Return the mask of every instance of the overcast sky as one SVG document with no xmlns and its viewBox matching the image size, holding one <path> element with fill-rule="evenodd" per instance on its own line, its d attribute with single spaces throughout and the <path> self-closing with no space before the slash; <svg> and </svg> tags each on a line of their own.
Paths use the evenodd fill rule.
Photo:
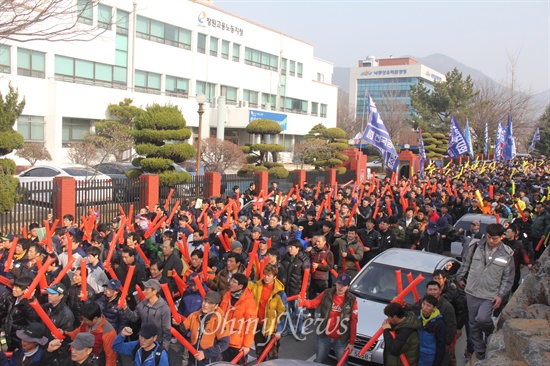
<svg viewBox="0 0 550 366">
<path fill-rule="evenodd" d="M 422 1 L 404 0 L 400 1 L 336 0 L 214 0 L 214 5 L 232 13 L 314 44 L 316 57 L 332 62 L 336 67 L 352 67 L 357 65 L 357 61 L 371 55 L 381 58 L 411 55 L 422 57 L 436 53 L 441 53 L 479 70 L 502 84 L 510 80 L 510 65 L 509 58 L 516 59 L 516 75 L 522 89 L 537 93 L 550 89 L 550 0 L 527 1 Z"/>
</svg>

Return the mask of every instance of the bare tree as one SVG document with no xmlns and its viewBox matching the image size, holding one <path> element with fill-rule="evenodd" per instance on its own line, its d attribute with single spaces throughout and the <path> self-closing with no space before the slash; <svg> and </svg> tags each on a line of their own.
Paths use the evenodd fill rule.
<svg viewBox="0 0 550 366">
<path fill-rule="evenodd" d="M 0 0 L 0 40 L 9 40 L 23 42 L 40 40 L 51 41 L 87 41 L 95 39 L 106 30 L 101 27 L 86 25 L 81 23 L 83 15 L 87 14 L 92 9 L 98 5 L 99 1 L 95 0 L 89 0 L 81 5 L 73 0 Z"/>
<path fill-rule="evenodd" d="M 26 142 L 22 148 L 18 150 L 15 154 L 20 157 L 30 162 L 33 167 L 37 161 L 42 160 L 51 160 L 51 156 L 46 147 L 39 143 L 34 143 Z"/>
<path fill-rule="evenodd" d="M 327 142 L 326 140 L 314 138 L 315 139 L 307 139 L 300 142 L 294 146 L 294 154 L 295 158 L 301 160 L 301 169 L 305 168 L 304 167 L 304 163 L 308 163 L 314 165 L 319 161 L 319 162 L 328 160 L 332 157 L 333 149 Z"/>
<path fill-rule="evenodd" d="M 74 164 L 80 164 L 86 166 L 90 166 L 94 164 L 97 160 L 100 154 L 98 149 L 92 142 L 88 141 L 83 141 L 81 142 L 73 143 L 68 151 L 67 156 L 69 160 Z"/>
<path fill-rule="evenodd" d="M 378 111 L 391 138 L 400 143 L 403 132 L 411 132 L 412 126 L 407 120 L 408 118 L 409 108 L 405 102 L 400 99 L 400 92 L 393 84 L 391 88 L 382 92 L 382 99 L 377 104 Z M 403 137 L 408 139 L 408 135 Z"/>
<path fill-rule="evenodd" d="M 241 167 L 245 162 L 245 156 L 242 150 L 235 144 L 230 141 L 213 138 L 202 139 L 201 146 L 201 160 L 205 165 L 205 171 L 209 172 L 214 171 L 224 171 L 231 168 Z"/>
<path fill-rule="evenodd" d="M 361 128 L 361 120 L 356 118 L 354 112 L 353 107 L 349 100 L 349 94 L 339 89 L 338 91 L 337 112 L 337 126 L 343 130 L 347 133 L 348 137 L 353 138 L 358 132 L 362 133 Z"/>
</svg>

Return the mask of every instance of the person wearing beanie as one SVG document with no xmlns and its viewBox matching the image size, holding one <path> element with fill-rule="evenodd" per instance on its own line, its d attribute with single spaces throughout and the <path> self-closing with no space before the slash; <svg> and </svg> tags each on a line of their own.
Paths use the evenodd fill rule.
<svg viewBox="0 0 550 366">
<path fill-rule="evenodd" d="M 159 331 L 156 325 L 150 322 L 143 323 L 139 332 L 139 340 L 127 342 L 124 342 L 124 338 L 132 335 L 134 331 L 129 327 L 125 327 L 119 335 L 115 339 L 112 346 L 113 350 L 119 354 L 131 356 L 134 361 L 134 365 L 144 365 L 169 366 L 169 358 L 167 349 L 164 348 L 158 340 L 158 335 Z"/>
</svg>

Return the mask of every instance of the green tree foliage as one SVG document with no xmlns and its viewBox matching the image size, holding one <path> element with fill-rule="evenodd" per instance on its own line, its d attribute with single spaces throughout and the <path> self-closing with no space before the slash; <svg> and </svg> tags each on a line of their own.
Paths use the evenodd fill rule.
<svg viewBox="0 0 550 366">
<path fill-rule="evenodd" d="M 0 156 L 8 154 L 14 150 L 23 147 L 24 141 L 23 136 L 13 129 L 15 122 L 22 113 L 25 105 L 25 99 L 19 102 L 19 95 L 18 90 L 14 89 L 10 83 L 8 94 L 4 97 L 0 93 Z M 6 212 L 11 210 L 15 204 L 17 197 L 16 191 L 18 183 L 18 179 L 13 176 L 15 173 L 15 163 L 9 159 L 0 159 L 0 212 Z"/>
<path fill-rule="evenodd" d="M 51 160 L 51 156 L 46 147 L 39 143 L 25 142 L 23 147 L 17 150 L 16 155 L 28 161 L 33 167 L 37 161 L 42 160 Z"/>
<path fill-rule="evenodd" d="M 327 128 L 321 124 L 317 124 L 310 130 L 303 141 L 296 145 L 295 150 L 295 154 L 302 159 L 303 163 L 314 165 L 316 169 L 327 167 L 331 168 L 340 165 L 349 158 L 340 152 L 349 147 L 346 132 L 339 128 Z"/>
<path fill-rule="evenodd" d="M 443 155 L 447 153 L 448 135 L 441 133 L 435 133 L 423 132 L 422 135 L 426 152 L 426 155 L 428 158 L 435 159 L 441 158 Z"/>
<path fill-rule="evenodd" d="M 550 155 L 550 103 L 546 108 L 544 114 L 540 117 L 539 122 L 539 126 L 540 130 L 541 140 L 536 143 L 536 147 L 535 152 L 546 156 Z"/>
<path fill-rule="evenodd" d="M 446 74 L 446 82 L 435 82 L 433 91 L 431 92 L 421 83 L 411 86 L 411 104 L 415 111 L 412 117 L 411 122 L 415 128 L 421 127 L 425 132 L 445 132 L 449 130 L 451 116 L 453 115 L 464 124 L 467 118 L 471 119 L 474 113 L 475 101 L 478 93 L 474 88 L 474 84 L 469 74 L 464 80 L 462 74 L 456 68 Z"/>
<path fill-rule="evenodd" d="M 261 144 L 253 144 L 243 147 L 242 152 L 250 154 L 246 158 L 247 162 L 251 164 L 255 163 L 260 166 L 264 166 L 268 158 L 268 154 L 272 154 L 273 162 L 278 162 L 278 157 L 277 153 L 282 152 L 285 150 L 284 146 L 279 144 L 267 143 L 267 136 L 271 137 L 282 132 L 282 128 L 280 124 L 275 121 L 267 119 L 259 119 L 251 122 L 247 125 L 246 130 L 249 134 L 257 134 L 261 135 Z M 246 171 L 246 166 L 242 168 Z"/>
<path fill-rule="evenodd" d="M 282 132 L 282 128 L 279 123 L 272 120 L 266 119 L 258 119 L 251 122 L 247 125 L 246 130 L 249 134 L 258 134 L 262 135 L 269 134 L 278 134 Z"/>
<path fill-rule="evenodd" d="M 191 175 L 184 173 L 175 173 L 173 163 L 180 163 L 193 157 L 195 153 L 195 149 L 190 145 L 182 142 L 191 136 L 191 132 L 186 126 L 185 120 L 178 107 L 171 105 L 162 106 L 158 104 L 147 106 L 146 110 L 136 116 L 134 122 L 134 126 L 135 130 L 133 134 L 134 138 L 136 152 L 146 157 L 139 161 L 141 168 L 144 172 L 154 173 L 158 173 L 160 177 L 161 183 L 172 186 L 175 184 L 191 180 Z"/>
</svg>

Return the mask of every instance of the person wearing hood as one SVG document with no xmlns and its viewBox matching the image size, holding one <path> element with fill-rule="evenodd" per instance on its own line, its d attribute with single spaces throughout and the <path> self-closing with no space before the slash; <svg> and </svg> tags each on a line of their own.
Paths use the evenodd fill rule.
<svg viewBox="0 0 550 366">
<path fill-rule="evenodd" d="M 425 295 L 422 301 L 421 310 L 419 317 L 422 323 L 419 333 L 419 337 L 420 349 L 418 366 L 439 366 L 443 365 L 443 362 L 445 350 L 445 323 L 442 316 L 436 306 L 438 301 L 433 295 Z"/>
<path fill-rule="evenodd" d="M 158 295 L 161 290 L 159 282 L 153 279 L 143 282 L 144 289 L 143 291 L 145 298 L 136 307 L 135 312 L 128 308 L 127 301 L 124 305 L 124 316 L 131 322 L 136 322 L 138 319 L 141 320 L 142 324 L 150 322 L 156 324 L 158 331 L 158 338 L 165 350 L 169 349 L 171 337 L 171 313 L 167 302 Z"/>
<path fill-rule="evenodd" d="M 236 273 L 229 282 L 229 290 L 224 296 L 220 305 L 221 310 L 225 313 L 225 320 L 231 326 L 230 333 L 229 348 L 223 352 L 223 360 L 230 362 L 242 350 L 244 354 L 238 364 L 244 364 L 246 357 L 249 352 L 254 340 L 254 332 L 256 327 L 257 315 L 255 300 L 251 290 L 247 288 L 248 284 L 248 278 L 244 274 Z"/>
<path fill-rule="evenodd" d="M 400 355 L 403 354 L 410 365 L 417 365 L 419 356 L 419 335 L 418 331 L 421 326 L 421 320 L 411 312 L 406 313 L 403 307 L 397 303 L 390 303 L 384 309 L 384 313 L 387 317 L 382 323 L 384 342 L 385 345 L 383 358 L 385 366 L 401 366 Z"/>
</svg>

